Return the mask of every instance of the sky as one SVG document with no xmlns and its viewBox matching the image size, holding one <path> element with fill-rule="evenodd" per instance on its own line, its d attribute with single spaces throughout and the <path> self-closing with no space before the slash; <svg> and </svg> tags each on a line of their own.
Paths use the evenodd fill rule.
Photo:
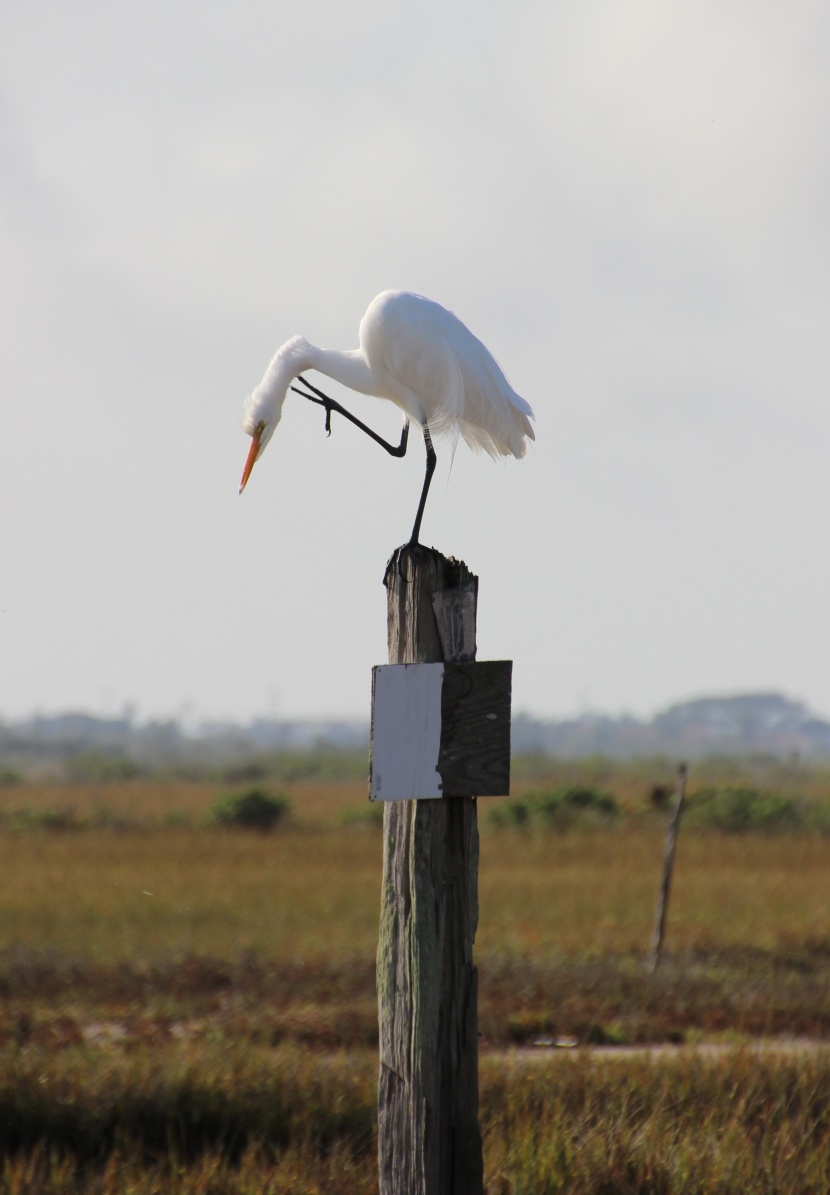
<svg viewBox="0 0 830 1195">
<path fill-rule="evenodd" d="M 327 440 L 320 411 L 294 395 L 243 496 L 236 492 L 249 441 L 239 428 L 240 407 L 279 345 L 297 332 L 323 347 L 355 348 L 361 314 L 382 289 L 411 289 L 449 306 L 486 343 L 535 412 L 537 440 L 525 460 L 499 462 L 441 444 L 421 540 L 463 560 L 480 576 L 478 658 L 514 660 L 514 708 L 549 718 L 594 711 L 647 715 L 691 697 L 777 690 L 830 717 L 827 618 L 830 601 L 827 332 L 830 309 L 830 11 L 821 0 L 699 0 L 693 5 L 654 0 L 424 0 L 420 3 L 131 0 L 7 5 L 0 42 L 0 719 L 71 710 L 186 720 L 369 716 L 371 665 L 386 662 L 385 560 L 410 533 L 425 463 L 419 435 L 400 462 L 341 421 Z M 401 418 L 392 404 L 343 391 L 314 378 L 381 433 L 397 441 Z"/>
</svg>

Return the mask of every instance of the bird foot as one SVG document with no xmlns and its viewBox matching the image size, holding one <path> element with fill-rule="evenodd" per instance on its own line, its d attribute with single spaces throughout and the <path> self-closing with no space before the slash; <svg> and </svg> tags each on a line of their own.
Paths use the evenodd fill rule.
<svg viewBox="0 0 830 1195">
<path fill-rule="evenodd" d="M 331 417 L 333 406 L 330 401 L 320 399 L 310 395 L 303 395 L 310 401 L 318 405 L 322 405 L 325 409 L 325 423 L 324 425 L 327 436 L 331 436 Z"/>
<path fill-rule="evenodd" d="M 408 584 L 408 578 L 403 569 L 405 560 L 411 559 L 414 554 L 427 553 L 431 550 L 422 545 L 417 539 L 412 539 L 394 550 L 387 563 L 384 575 L 384 584 L 388 588 L 393 572 L 396 572 L 402 584 Z"/>
<path fill-rule="evenodd" d="M 315 387 L 311 386 L 304 378 L 297 379 L 314 392 L 308 393 L 293 385 L 289 389 L 315 404 L 323 406 L 325 410 L 325 430 L 327 435 L 331 436 L 331 419 L 332 411 L 336 409 L 342 411 L 342 407 L 334 400 L 330 399 Z"/>
</svg>

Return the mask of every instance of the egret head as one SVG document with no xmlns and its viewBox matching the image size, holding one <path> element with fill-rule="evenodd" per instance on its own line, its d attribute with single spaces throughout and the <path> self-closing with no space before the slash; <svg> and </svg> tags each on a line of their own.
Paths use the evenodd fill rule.
<svg viewBox="0 0 830 1195">
<path fill-rule="evenodd" d="M 262 379 L 244 403 L 241 422 L 242 428 L 252 439 L 240 486 L 240 494 L 245 487 L 256 460 L 261 456 L 280 420 L 289 385 L 294 377 L 300 373 L 306 360 L 310 346 L 304 338 L 296 336 L 282 345 L 272 359 Z"/>
<path fill-rule="evenodd" d="M 240 484 L 239 494 L 244 490 L 257 459 L 261 456 L 280 420 L 285 396 L 285 390 L 279 393 L 261 383 L 244 404 L 241 422 L 242 430 L 252 437 Z"/>
</svg>

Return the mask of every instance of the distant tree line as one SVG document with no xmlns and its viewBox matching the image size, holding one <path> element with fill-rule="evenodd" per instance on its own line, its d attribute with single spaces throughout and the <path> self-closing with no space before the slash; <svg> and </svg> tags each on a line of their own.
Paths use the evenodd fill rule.
<svg viewBox="0 0 830 1195">
<path fill-rule="evenodd" d="M 115 779 L 136 775 L 146 768 L 246 768 L 256 759 L 278 754 L 287 759 L 322 755 L 316 766 L 324 766 L 326 754 L 366 756 L 369 736 L 368 724 L 360 720 L 258 720 L 247 724 L 205 723 L 196 731 L 187 731 L 175 720 L 138 723 L 130 718 L 106 719 L 79 712 L 52 716 L 39 716 L 16 722 L 0 722 L 0 776 L 38 764 L 60 764 L 78 776 L 96 770 Z M 602 756 L 620 760 L 660 756 L 693 760 L 706 757 L 762 755 L 808 762 L 830 761 L 830 724 L 809 711 L 804 705 L 774 693 L 703 699 L 673 705 L 650 720 L 589 714 L 563 720 L 542 720 L 527 714 L 513 714 L 512 747 L 514 755 L 535 755 L 572 759 Z"/>
</svg>

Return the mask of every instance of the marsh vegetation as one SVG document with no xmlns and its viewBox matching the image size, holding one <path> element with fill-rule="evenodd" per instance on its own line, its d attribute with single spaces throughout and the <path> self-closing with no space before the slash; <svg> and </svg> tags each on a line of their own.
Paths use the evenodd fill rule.
<svg viewBox="0 0 830 1195">
<path fill-rule="evenodd" d="M 382 835 L 359 780 L 288 779 L 267 773 L 255 777 L 256 788 L 281 809 L 270 827 L 252 829 L 214 811 L 251 787 L 251 778 L 151 778 L 7 784 L 0 796 L 0 1192 L 181 1192 L 370 1192 L 376 1190 L 374 1139 L 377 1027 L 374 982 Z M 826 775 L 723 765 L 690 786 L 690 817 L 681 834 L 664 961 L 654 978 L 643 966 L 652 928 L 666 822 L 652 787 L 671 781 L 671 771 L 594 763 L 555 770 L 524 760 L 512 803 L 532 810 L 528 818 L 508 813 L 512 802 L 481 803 L 480 924 L 476 948 L 480 975 L 481 1111 L 489 1192 L 825 1191 L 830 1163 L 830 1057 L 821 1044 L 830 1040 L 830 839 L 825 830 Z M 801 1053 L 754 1053 L 756 1042 L 796 1038 L 813 1043 Z M 737 787 L 720 808 L 767 811 L 728 825 L 706 811 Z M 621 1048 L 658 1044 L 674 1048 L 654 1057 Z M 685 1049 L 703 1041 L 729 1047 L 715 1056 Z"/>
</svg>

